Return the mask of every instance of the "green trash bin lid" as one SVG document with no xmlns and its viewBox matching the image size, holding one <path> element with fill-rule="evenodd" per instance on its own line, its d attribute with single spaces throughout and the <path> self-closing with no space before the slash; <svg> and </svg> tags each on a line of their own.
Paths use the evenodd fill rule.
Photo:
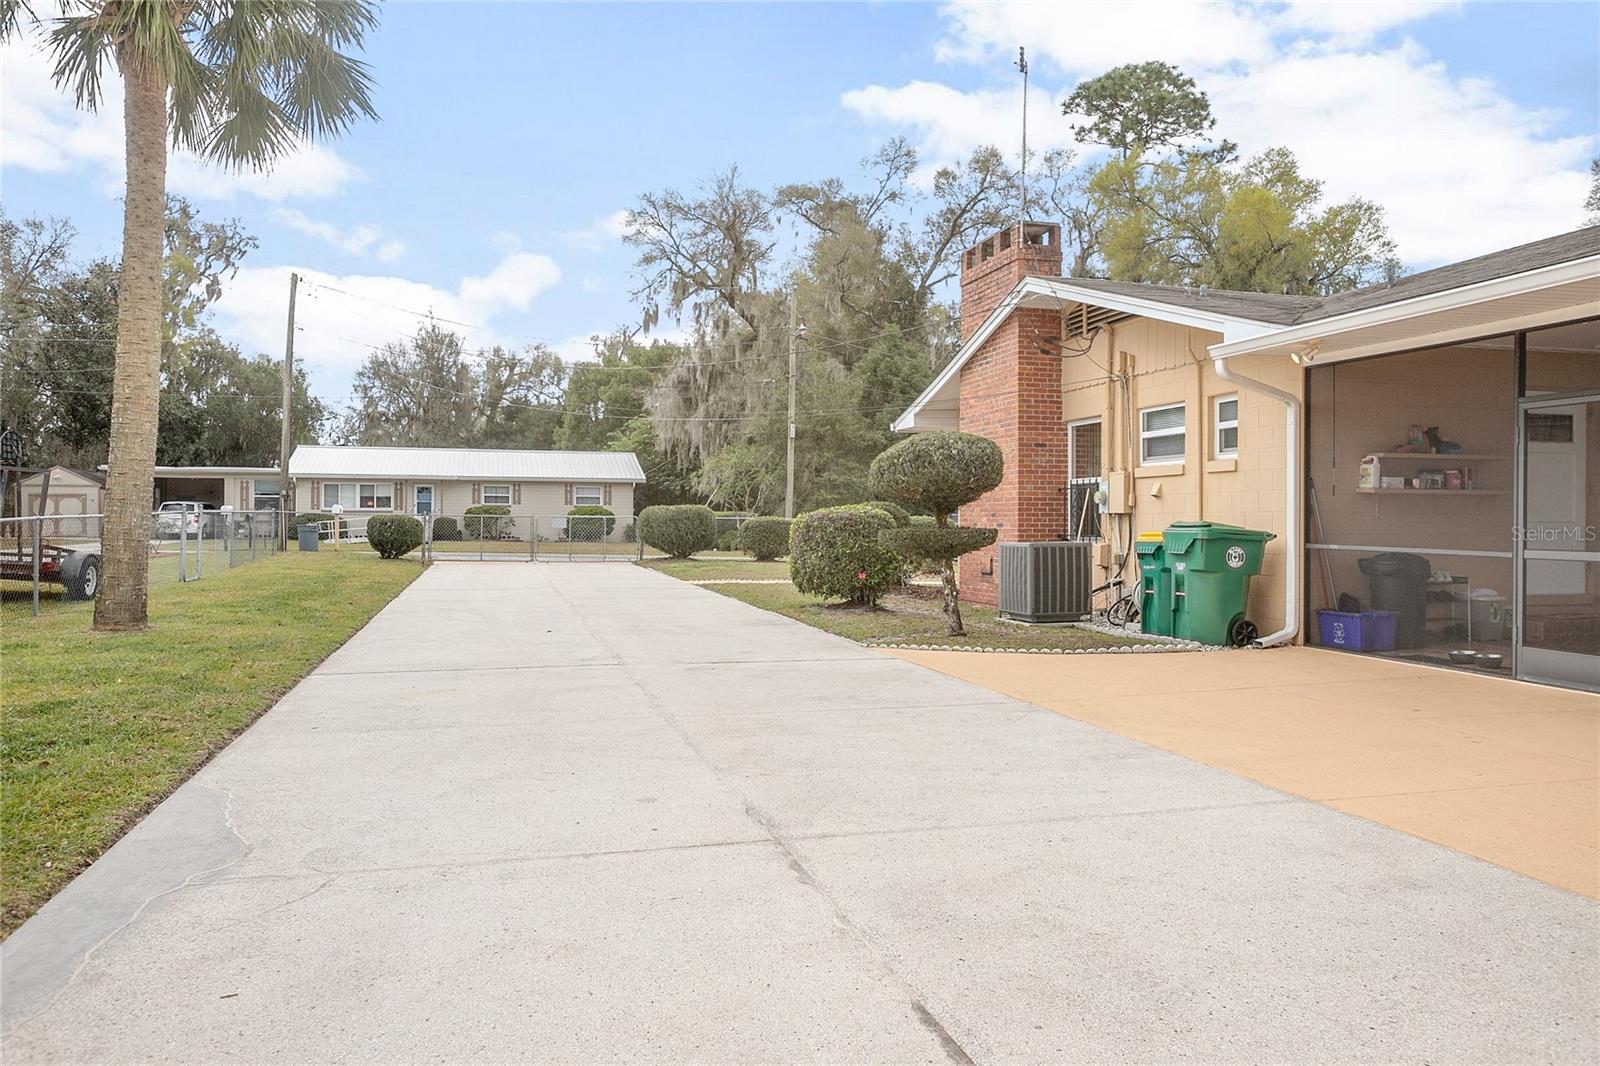
<svg viewBox="0 0 1600 1066">
<path fill-rule="evenodd" d="M 1275 534 L 1224 523 L 1205 521 L 1180 521 L 1171 523 L 1163 533 L 1163 539 L 1167 548 L 1175 554 L 1184 554 L 1198 541 L 1219 540 L 1264 542 L 1275 538 Z"/>
</svg>

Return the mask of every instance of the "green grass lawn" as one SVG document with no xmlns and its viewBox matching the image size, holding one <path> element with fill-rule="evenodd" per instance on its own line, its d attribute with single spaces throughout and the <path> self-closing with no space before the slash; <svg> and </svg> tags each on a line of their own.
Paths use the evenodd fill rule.
<svg viewBox="0 0 1600 1066">
<path fill-rule="evenodd" d="M 686 581 L 751 580 L 789 580 L 789 563 L 785 560 L 758 562 L 741 553 L 735 556 L 706 555 L 686 560 L 664 559 L 649 559 L 637 564 Z"/>
<path fill-rule="evenodd" d="M 5 786 L 0 802 L 0 932 L 8 933 L 332 651 L 422 572 L 417 563 L 352 552 L 290 553 L 247 566 L 207 573 L 202 581 L 152 585 L 149 629 L 134 634 L 91 633 L 91 604 L 66 602 L 35 620 L 8 603 L 0 629 L 0 774 Z"/>
<path fill-rule="evenodd" d="M 932 644 L 955 647 L 1019 650 L 1053 649 L 1082 650 L 1150 643 L 1137 637 L 1113 636 L 1075 626 L 1029 626 L 1002 620 L 994 609 L 973 604 L 961 604 L 966 636 L 948 636 L 939 589 L 924 587 L 895 592 L 883 597 L 878 608 L 868 609 L 825 603 L 786 584 L 709 584 L 707 589 L 865 644 Z M 787 577 L 787 563 L 728 563 L 689 561 L 655 566 L 663 572 L 687 580 L 714 580 L 718 578 Z"/>
</svg>

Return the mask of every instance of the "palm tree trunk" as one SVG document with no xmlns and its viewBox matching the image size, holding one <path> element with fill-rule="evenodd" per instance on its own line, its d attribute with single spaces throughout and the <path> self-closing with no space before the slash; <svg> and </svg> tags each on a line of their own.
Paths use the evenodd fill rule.
<svg viewBox="0 0 1600 1066">
<path fill-rule="evenodd" d="M 125 88 L 126 197 L 108 464 L 106 516 L 102 528 L 103 583 L 95 604 L 94 627 L 99 630 L 143 629 L 147 616 L 148 541 L 152 515 L 162 331 L 162 269 L 168 129 L 165 79 L 137 60 L 122 63 Z"/>
</svg>

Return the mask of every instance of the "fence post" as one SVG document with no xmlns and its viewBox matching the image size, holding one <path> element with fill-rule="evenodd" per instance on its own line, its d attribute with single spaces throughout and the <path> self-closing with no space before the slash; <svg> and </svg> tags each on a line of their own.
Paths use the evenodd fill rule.
<svg viewBox="0 0 1600 1066">
<path fill-rule="evenodd" d="M 178 515 L 179 533 L 178 575 L 180 583 L 188 580 L 186 564 L 187 560 L 187 514 L 180 511 Z"/>
<path fill-rule="evenodd" d="M 224 515 L 224 535 L 228 566 L 230 570 L 235 566 L 234 551 L 234 545 L 233 512 L 229 511 Z"/>
<path fill-rule="evenodd" d="M 428 565 L 431 561 L 433 526 L 433 516 L 431 512 L 422 517 L 423 525 L 423 542 L 421 556 L 421 560 L 424 565 Z"/>
<path fill-rule="evenodd" d="M 40 576 L 42 556 L 42 516 L 34 516 L 34 529 L 32 559 L 32 615 L 37 617 L 40 606 Z M 44 505 L 41 500 L 41 510 Z"/>
<path fill-rule="evenodd" d="M 205 534 L 204 512 L 199 515 L 200 520 L 197 525 L 196 534 L 196 548 L 195 552 L 196 574 L 197 579 L 203 578 L 203 557 Z"/>
</svg>

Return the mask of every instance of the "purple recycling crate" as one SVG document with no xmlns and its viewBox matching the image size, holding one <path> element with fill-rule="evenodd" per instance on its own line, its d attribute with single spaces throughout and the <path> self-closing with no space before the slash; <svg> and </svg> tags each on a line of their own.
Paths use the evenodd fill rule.
<svg viewBox="0 0 1600 1066">
<path fill-rule="evenodd" d="M 1354 651 L 1389 651 L 1394 649 L 1397 635 L 1397 613 L 1388 611 L 1343 612 L 1323 609 L 1317 611 L 1320 633 L 1320 643 L 1325 646 Z"/>
</svg>

